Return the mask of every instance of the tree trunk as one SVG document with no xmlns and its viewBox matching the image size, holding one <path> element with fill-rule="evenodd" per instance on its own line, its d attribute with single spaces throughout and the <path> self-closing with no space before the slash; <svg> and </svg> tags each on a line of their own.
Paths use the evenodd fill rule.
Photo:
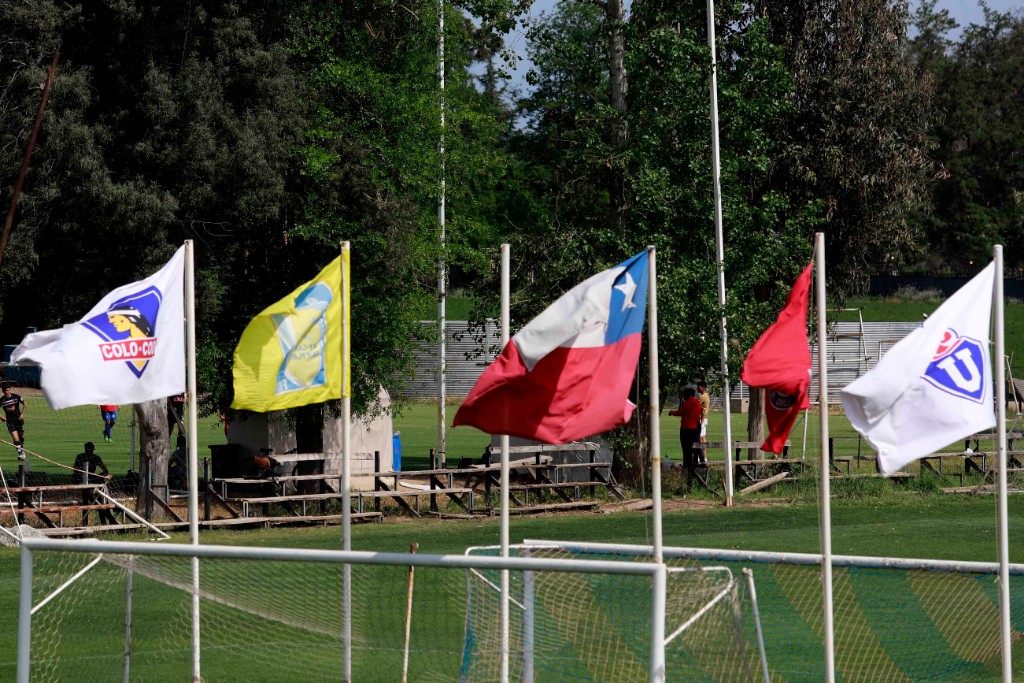
<svg viewBox="0 0 1024 683">
<path fill-rule="evenodd" d="M 650 410 L 646 401 L 639 401 L 634 411 L 632 419 L 625 428 L 629 431 L 631 444 L 622 450 L 621 455 L 617 453 L 616 479 L 631 489 L 650 491 Z"/>
<path fill-rule="evenodd" d="M 153 505 L 149 498 L 150 493 L 164 501 L 168 498 L 168 468 L 170 456 L 167 400 L 159 399 L 134 405 L 140 428 L 139 484 L 137 506 L 139 513 L 145 515 L 149 512 L 150 519 L 159 519 L 165 516 L 161 507 Z"/>
<path fill-rule="evenodd" d="M 626 149 L 628 133 L 627 114 L 627 101 L 628 81 L 624 58 L 625 48 L 624 41 L 624 10 L 622 0 L 607 0 L 605 5 L 609 44 L 610 105 L 618 114 L 617 120 L 613 123 L 613 145 L 617 155 L 621 156 Z M 618 228 L 623 229 L 627 223 L 628 204 L 625 183 L 625 170 L 616 164 L 612 171 L 612 201 Z"/>
<path fill-rule="evenodd" d="M 758 444 L 763 443 L 765 436 L 764 430 L 765 408 L 765 389 L 761 388 L 751 388 L 747 428 L 747 440 Z M 749 449 L 747 453 L 748 459 L 755 459 L 758 452 L 754 449 Z"/>
</svg>

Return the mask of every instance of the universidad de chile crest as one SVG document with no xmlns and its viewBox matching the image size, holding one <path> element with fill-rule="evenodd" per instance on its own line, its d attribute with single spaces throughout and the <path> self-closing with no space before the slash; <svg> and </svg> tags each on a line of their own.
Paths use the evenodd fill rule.
<svg viewBox="0 0 1024 683">
<path fill-rule="evenodd" d="M 922 377 L 935 387 L 947 393 L 979 403 L 983 403 L 986 383 L 984 347 L 982 343 L 972 338 L 959 336 L 956 331 L 950 328 L 945 331 L 931 362 Z"/>
<path fill-rule="evenodd" d="M 151 360 L 155 355 L 158 341 L 155 327 L 163 297 L 161 292 L 156 286 L 150 286 L 138 292 L 128 295 L 113 302 L 105 312 L 84 320 L 82 324 L 103 340 L 99 347 L 103 360 L 113 362 L 124 362 L 137 378 L 142 376 Z"/>
</svg>

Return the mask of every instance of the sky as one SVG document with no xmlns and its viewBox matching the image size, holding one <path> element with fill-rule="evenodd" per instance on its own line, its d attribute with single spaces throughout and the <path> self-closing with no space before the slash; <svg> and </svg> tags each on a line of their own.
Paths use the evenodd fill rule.
<svg viewBox="0 0 1024 683">
<path fill-rule="evenodd" d="M 947 9 L 962 28 L 972 23 L 981 24 L 984 19 L 983 11 L 976 0 L 938 0 L 937 10 Z M 526 49 L 526 39 L 524 29 L 520 26 L 506 38 L 507 45 L 515 50 L 522 58 L 513 70 L 512 86 L 521 89 L 528 88 L 524 80 L 525 75 L 530 66 L 529 62 L 525 59 Z M 1001 12 L 1024 9 L 1024 0 L 988 0 L 987 3 L 991 9 Z M 535 18 L 544 12 L 550 12 L 556 4 L 556 0 L 535 0 L 529 14 Z M 911 12 L 915 11 L 919 0 L 911 0 Z M 626 0 L 627 8 L 630 0 Z"/>
</svg>

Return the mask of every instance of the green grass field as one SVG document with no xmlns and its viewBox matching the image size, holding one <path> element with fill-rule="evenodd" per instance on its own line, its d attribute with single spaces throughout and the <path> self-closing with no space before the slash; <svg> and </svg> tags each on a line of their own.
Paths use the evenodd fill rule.
<svg viewBox="0 0 1024 683">
<path fill-rule="evenodd" d="M 25 448 L 30 452 L 29 465 L 32 472 L 66 473 L 78 453 L 82 452 L 85 442 L 93 442 L 98 453 L 113 474 L 122 474 L 128 471 L 132 461 L 132 447 L 131 428 L 133 417 L 131 409 L 126 406 L 119 410 L 118 421 L 112 432 L 113 441 L 107 444 L 103 439 L 103 425 L 98 408 L 94 406 L 82 406 L 56 411 L 50 409 L 45 399 L 38 390 L 21 390 L 26 403 L 25 418 Z M 200 418 L 197 431 L 200 458 L 209 457 L 209 445 L 227 443 L 223 430 L 215 417 Z M 0 444 L 0 461 L 6 472 L 17 467 L 16 453 L 5 430 L 0 429 L 0 435 L 6 443 Z M 139 446 L 135 445 L 136 471 Z M 137 443 L 139 433 L 136 427 L 135 438 Z"/>
<path fill-rule="evenodd" d="M 907 494 L 898 500 L 840 500 L 833 506 L 833 551 L 838 554 L 877 555 L 987 561 L 996 561 L 993 499 Z M 327 680 L 338 662 L 330 641 L 272 622 L 269 634 L 261 630 L 267 623 L 224 607 L 207 606 L 205 670 L 212 680 L 281 681 L 279 666 L 302 667 L 302 680 Z M 665 513 L 665 543 L 669 545 L 815 553 L 819 549 L 817 507 L 810 505 L 748 506 L 735 509 L 716 508 Z M 76 680 L 109 680 L 120 672 L 121 605 L 123 583 L 86 582 L 81 593 L 61 604 L 72 634 L 89 634 L 78 646 L 70 638 L 54 679 L 67 680 L 68 672 L 77 672 Z M 179 591 L 139 578 L 133 618 L 138 656 L 132 667 L 141 680 L 181 680 L 187 671 L 187 604 Z M 417 594 L 421 596 L 414 629 L 413 671 L 423 676 L 412 680 L 441 680 L 436 667 L 457 665 L 463 632 L 465 577 L 464 572 L 418 571 Z M 394 680 L 399 662 L 406 575 L 404 571 L 363 572 L 356 572 L 357 602 L 363 609 L 359 631 L 370 649 L 356 651 L 358 680 Z M 219 584 L 218 594 L 232 596 L 230 602 L 273 606 L 282 601 L 326 613 L 320 617 L 330 624 L 337 609 L 337 586 L 322 583 L 331 573 L 314 572 L 299 565 L 268 565 L 262 577 L 211 562 L 203 571 L 209 585 Z M 410 543 L 419 543 L 419 553 L 460 553 L 468 546 L 498 543 L 499 524 L 495 519 L 447 521 L 388 518 L 383 524 L 358 526 L 353 531 L 353 549 L 407 552 Z M 513 519 L 512 539 L 543 538 L 649 544 L 651 521 L 649 513 L 623 513 L 610 515 L 580 514 Z M 339 529 L 330 528 L 203 532 L 202 543 L 315 548 L 340 548 Z M 18 551 L 4 548 L 0 552 L 0 608 L 8 615 L 17 614 Z M 0 677 L 13 678 L 14 621 L 0 635 L 5 656 L 0 663 Z M 791 657 L 795 648 L 808 650 L 802 657 L 815 657 L 814 637 L 807 642 L 772 643 L 773 657 Z M 1011 560 L 1024 561 L 1023 532 L 1016 528 L 1011 539 Z M 773 584 L 770 569 L 753 567 L 766 583 L 758 591 L 768 605 Z M 1011 518 L 1024 514 L 1024 498 L 1011 497 Z M 242 653 L 230 652 L 228 635 L 242 637 Z M 54 574 L 46 583 L 53 585 L 59 577 Z"/>
<path fill-rule="evenodd" d="M 340 655 L 335 638 L 318 635 L 314 624 L 337 625 L 339 575 L 283 562 L 248 568 L 210 561 L 202 570 L 208 586 L 219 585 L 220 604 L 204 604 L 204 669 L 206 680 L 335 680 Z M 938 481 L 923 478 L 910 487 L 877 480 L 833 482 L 832 537 L 835 554 L 997 561 L 994 498 L 941 495 Z M 711 496 L 697 492 L 686 497 L 704 499 L 705 507 L 664 513 L 665 545 L 812 553 L 819 552 L 818 507 L 814 471 L 795 484 L 739 500 L 736 510 L 709 505 Z M 123 571 L 105 564 L 35 623 L 58 618 L 79 640 L 67 636 L 61 658 L 39 678 L 51 680 L 110 680 L 120 675 L 123 628 Z M 465 631 L 465 572 L 418 571 L 411 680 L 451 680 L 458 670 Z M 134 612 L 133 679 L 150 681 L 183 680 L 188 674 L 188 605 L 183 592 L 139 574 Z M 400 657 L 407 574 L 404 569 L 373 571 L 356 568 L 358 623 L 355 680 L 396 680 Z M 87 440 L 93 441 L 113 473 L 126 472 L 132 459 L 127 434 L 131 416 L 122 411 L 112 444 L 102 442 L 100 413 L 94 406 L 51 412 L 41 397 L 28 396 L 26 447 L 47 458 L 30 460 L 34 471 L 61 472 Z M 950 671 L 958 671 L 957 680 L 998 680 L 991 651 L 976 669 L 961 670 L 956 647 L 940 646 L 937 657 L 946 675 L 923 675 L 915 667 L 937 653 L 886 638 L 886 622 L 909 622 L 926 613 L 920 590 L 880 589 L 889 617 L 850 625 L 863 647 L 884 653 L 888 668 L 844 675 L 846 680 L 869 678 L 913 680 L 951 680 Z M 357 550 L 405 552 L 416 542 L 420 553 L 461 553 L 469 546 L 497 544 L 498 520 L 415 520 L 390 515 L 382 524 L 355 526 L 351 545 Z M 768 606 L 776 599 L 783 609 L 765 617 L 778 628 L 769 635 L 770 662 L 796 656 L 812 674 L 787 680 L 820 680 L 820 646 L 814 630 L 814 582 L 785 584 L 786 575 L 755 567 Z M 512 519 L 512 537 L 651 544 L 651 512 L 636 513 L 550 515 Z M 202 544 L 340 549 L 338 527 L 203 532 Z M 437 444 L 436 406 L 428 404 L 405 405 L 394 426 L 402 433 L 404 468 L 427 468 L 429 449 Z M 0 548 L 0 609 L 9 616 L 9 627 L 0 631 L 0 677 L 13 679 L 19 567 L 18 550 Z M 478 458 L 491 439 L 473 428 L 447 429 L 449 464 L 462 457 Z M 818 415 L 810 414 L 792 430 L 790 456 L 818 460 Z M 841 413 L 828 416 L 837 455 L 871 454 Z M 663 456 L 678 462 L 680 455 L 676 420 L 663 414 L 660 430 Z M 54 586 L 69 575 L 72 564 L 48 559 L 40 561 L 41 588 Z M 200 420 L 200 454 L 226 439 L 216 419 Z M 261 605 L 279 608 L 312 626 L 254 617 Z M 842 577 L 837 585 L 870 601 L 871 580 Z M 1024 531 L 1011 526 L 1010 561 L 1024 562 Z M 990 631 L 991 603 L 983 622 L 976 612 L 953 613 L 953 620 L 978 619 L 978 629 Z M 722 440 L 722 412 L 711 413 L 708 440 Z M 747 415 L 732 415 L 733 439 L 745 439 Z M 1024 515 L 1024 497 L 1010 496 L 1010 519 Z M 1012 626 L 1024 632 L 1024 606 L 1017 597 Z M 930 634 L 951 628 L 949 616 L 918 630 Z M 902 319 L 935 309 L 933 303 L 893 313 Z M 1016 305 L 1006 321 L 1024 327 L 1024 306 Z M 665 488 L 668 499 L 681 493 L 675 475 L 668 475 Z M 5 446 L 0 459 L 8 470 L 16 464 L 12 447 Z M 1015 652 L 1015 677 L 1024 676 L 1023 652 Z M 883 320 L 884 311 L 866 309 L 865 320 Z M 994 597 L 991 583 L 977 582 L 978 591 Z M 447 406 L 449 424 L 458 406 Z M 723 458 L 721 450 L 708 453 L 713 460 Z"/>
</svg>

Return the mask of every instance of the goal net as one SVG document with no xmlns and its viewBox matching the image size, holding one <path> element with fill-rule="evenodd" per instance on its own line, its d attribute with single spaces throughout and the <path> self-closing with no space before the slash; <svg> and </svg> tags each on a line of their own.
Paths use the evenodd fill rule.
<svg viewBox="0 0 1024 683">
<path fill-rule="evenodd" d="M 188 680 L 192 671 L 192 555 L 199 556 L 199 656 L 203 681 L 335 681 L 402 680 L 404 668 L 410 681 L 493 680 L 486 669 L 466 664 L 468 643 L 475 642 L 475 657 L 483 655 L 479 618 L 468 631 L 467 614 L 472 614 L 466 583 L 508 569 L 513 586 L 538 585 L 540 597 L 564 581 L 581 586 L 615 586 L 619 599 L 632 601 L 632 608 L 604 599 L 590 601 L 591 610 L 609 610 L 604 616 L 593 614 L 589 634 L 604 628 L 620 632 L 632 651 L 606 652 L 607 638 L 590 645 L 578 639 L 573 641 L 574 656 L 543 662 L 549 668 L 536 680 L 574 680 L 595 661 L 623 663 L 597 670 L 598 680 L 662 680 L 651 675 L 652 626 L 639 617 L 620 623 L 630 611 L 651 616 L 650 603 L 659 600 L 655 575 L 665 576 L 665 568 L 651 563 L 612 562 L 544 557 L 442 556 L 75 540 L 27 539 L 22 543 L 32 568 L 22 576 L 22 605 L 31 602 L 31 618 L 19 615 L 19 675 L 24 664 L 34 681 Z M 351 574 L 351 638 L 345 638 L 345 563 Z M 579 601 L 564 616 L 578 619 Z"/>
<path fill-rule="evenodd" d="M 992 681 L 1001 677 L 1000 607 L 997 563 L 844 556 L 833 556 L 833 613 L 836 680 L 859 681 Z M 756 578 L 756 605 L 762 627 L 768 675 L 772 681 L 826 680 L 820 555 L 668 547 L 664 549 L 665 562 L 672 568 L 725 566 L 737 573 L 750 568 Z M 1010 565 L 1013 680 L 1024 679 L 1024 565 Z M 651 547 L 563 542 L 562 546 L 575 557 L 650 556 Z M 674 658 L 669 645 L 665 652 L 670 680 Z M 721 639 L 724 630 L 718 629 L 709 640 Z M 546 546 L 550 541 L 526 542 Z M 687 675 L 676 680 L 694 680 Z"/>
<path fill-rule="evenodd" d="M 610 574 L 565 574 L 521 572 L 510 578 L 509 681 L 647 681 L 651 633 L 656 605 L 650 586 L 629 576 Z M 763 679 L 762 660 L 751 590 L 753 583 L 750 572 L 712 565 L 670 568 L 667 572 L 664 613 L 665 681 L 746 681 Z M 501 628 L 500 619 L 500 571 L 469 570 L 466 642 L 462 681 L 500 681 Z M 606 550 L 588 550 L 557 542 L 512 546 L 512 557 L 614 561 L 626 564 L 651 562 L 650 555 Z M 469 556 L 497 556 L 499 547 L 469 548 Z"/>
</svg>

